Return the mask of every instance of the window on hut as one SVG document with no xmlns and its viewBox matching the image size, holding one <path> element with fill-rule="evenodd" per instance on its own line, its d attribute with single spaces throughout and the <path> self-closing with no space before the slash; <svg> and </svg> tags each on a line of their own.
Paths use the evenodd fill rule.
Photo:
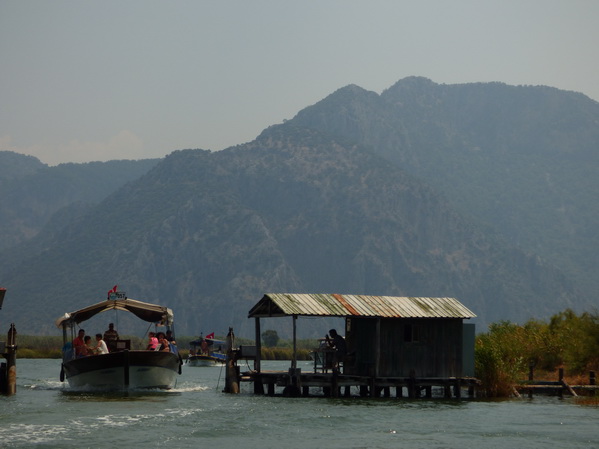
<svg viewBox="0 0 599 449">
<path fill-rule="evenodd" d="M 404 342 L 418 342 L 419 340 L 419 330 L 418 326 L 411 324 L 406 324 L 404 327 Z"/>
</svg>

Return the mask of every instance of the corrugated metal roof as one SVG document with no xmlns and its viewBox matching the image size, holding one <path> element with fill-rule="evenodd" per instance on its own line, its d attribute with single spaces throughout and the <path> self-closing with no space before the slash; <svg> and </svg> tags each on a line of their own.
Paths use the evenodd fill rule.
<svg viewBox="0 0 599 449">
<path fill-rule="evenodd" d="M 473 318 L 477 316 L 456 299 L 447 297 L 434 298 L 430 297 L 401 297 L 329 294 L 268 293 L 250 310 L 249 317 L 271 317 L 296 315 L 301 316 L 354 316 L 396 318 Z"/>
</svg>

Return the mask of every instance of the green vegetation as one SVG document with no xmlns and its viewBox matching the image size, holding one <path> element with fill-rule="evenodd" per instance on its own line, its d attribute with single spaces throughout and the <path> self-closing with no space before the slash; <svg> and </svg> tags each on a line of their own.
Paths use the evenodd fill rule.
<svg viewBox="0 0 599 449">
<path fill-rule="evenodd" d="M 276 347 L 279 340 L 280 339 L 277 332 L 274 330 L 267 330 L 261 334 L 261 336 L 265 346 L 270 347 Z"/>
<path fill-rule="evenodd" d="M 18 335 L 17 340 L 18 347 L 17 354 L 17 358 L 54 358 L 59 359 L 62 355 L 61 350 L 63 343 L 62 336 L 40 336 Z M 278 339 L 278 347 L 262 347 L 262 360 L 291 360 L 293 351 L 291 341 Z M 309 353 L 315 344 L 314 340 L 309 339 L 305 340 L 298 340 L 297 344 L 298 350 L 297 356 L 298 360 L 310 360 Z M 186 358 L 188 354 L 190 341 L 194 340 L 196 337 L 183 336 L 177 338 L 177 343 L 181 357 Z M 135 349 L 145 347 L 146 343 L 144 339 L 133 336 L 123 336 L 123 338 L 131 340 L 131 347 Z M 243 338 L 236 338 L 236 345 L 254 345 L 254 340 Z M 225 340 L 225 337 L 217 336 L 218 339 Z"/>
<path fill-rule="evenodd" d="M 536 378 L 548 378 L 558 369 L 563 367 L 568 377 L 577 379 L 592 370 L 599 370 L 599 314 L 585 312 L 579 315 L 568 309 L 551 317 L 548 323 L 535 320 L 530 320 L 523 325 L 519 325 L 506 321 L 495 323 L 489 326 L 489 332 L 477 336 L 475 351 L 475 361 L 476 377 L 480 379 L 488 397 L 505 397 L 511 394 L 513 386 L 520 381 L 527 379 L 530 367 L 534 367 Z"/>
<path fill-rule="evenodd" d="M 551 379 L 559 368 L 564 368 L 566 377 L 577 383 L 592 370 L 599 371 L 599 313 L 585 313 L 578 314 L 568 309 L 551 317 L 548 322 L 530 320 L 522 325 L 506 321 L 490 324 L 488 332 L 477 336 L 475 350 L 475 375 L 481 382 L 487 397 L 506 397 L 512 394 L 514 385 L 528 378 L 530 367 L 534 367 L 536 379 Z M 19 335 L 17 357 L 22 358 L 61 358 L 62 337 L 47 337 Z M 262 360 L 291 360 L 293 351 L 293 341 L 278 339 L 276 346 L 262 348 Z M 309 360 L 310 351 L 314 348 L 315 342 L 312 338 L 296 341 L 298 351 L 297 360 Z M 180 337 L 178 343 L 182 357 L 186 357 L 189 343 L 194 337 Z M 132 339 L 132 347 L 144 347 L 144 340 L 137 337 L 127 337 Z M 253 339 L 236 338 L 236 344 L 253 345 Z"/>
</svg>

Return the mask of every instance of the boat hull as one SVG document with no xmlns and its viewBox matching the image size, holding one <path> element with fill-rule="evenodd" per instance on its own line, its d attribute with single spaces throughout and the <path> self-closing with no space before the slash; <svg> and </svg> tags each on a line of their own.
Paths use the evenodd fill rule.
<svg viewBox="0 0 599 449">
<path fill-rule="evenodd" d="M 197 356 L 189 356 L 187 360 L 187 365 L 194 367 L 202 367 L 213 366 L 216 364 L 217 360 L 215 357 L 203 355 Z"/>
<path fill-rule="evenodd" d="M 178 355 L 173 353 L 152 351 L 124 351 L 90 356 L 67 361 L 63 363 L 64 375 L 71 388 L 107 390 L 140 389 L 168 389 L 173 388 L 176 382 L 176 376 L 180 373 L 181 361 Z"/>
</svg>

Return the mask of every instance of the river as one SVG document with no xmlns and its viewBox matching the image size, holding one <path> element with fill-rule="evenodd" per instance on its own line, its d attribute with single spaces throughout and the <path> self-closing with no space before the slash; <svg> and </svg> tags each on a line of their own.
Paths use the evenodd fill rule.
<svg viewBox="0 0 599 449">
<path fill-rule="evenodd" d="M 323 397 L 293 398 L 258 396 L 253 394 L 251 384 L 243 384 L 240 395 L 223 394 L 224 372 L 220 367 L 184 367 L 175 390 L 138 393 L 96 394 L 71 392 L 59 381 L 60 361 L 49 359 L 18 359 L 17 364 L 17 395 L 0 398 L 0 447 L 5 448 L 194 448 L 212 449 L 327 448 L 583 448 L 599 448 L 599 406 L 579 405 L 575 398 L 540 397 L 503 400 L 432 400 L 349 398 L 332 399 Z M 288 369 L 290 362 L 263 362 L 263 369 Z M 310 362 L 299 362 L 301 370 L 310 370 Z"/>
</svg>

